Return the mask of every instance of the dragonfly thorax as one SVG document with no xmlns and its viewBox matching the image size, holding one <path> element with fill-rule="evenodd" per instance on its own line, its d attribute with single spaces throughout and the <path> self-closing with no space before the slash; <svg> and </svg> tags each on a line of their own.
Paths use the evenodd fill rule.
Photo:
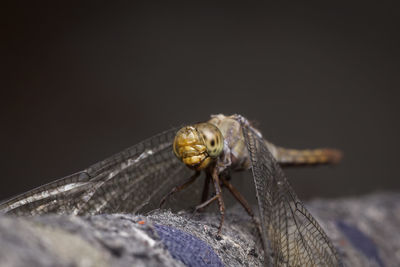
<svg viewBox="0 0 400 267">
<path fill-rule="evenodd" d="M 218 114 L 216 115 L 212 115 L 210 120 L 207 122 L 215 125 L 219 129 L 222 134 L 224 138 L 224 151 L 221 155 L 220 159 L 217 165 L 219 172 L 221 172 L 228 168 L 236 171 L 249 169 L 250 165 L 250 160 L 249 156 L 243 135 L 241 123 L 249 125 L 249 122 L 243 117 L 239 115 L 235 114 L 230 116 L 226 116 L 222 114 Z M 258 132 L 256 129 L 252 128 L 253 130 Z"/>
<path fill-rule="evenodd" d="M 224 143 L 223 136 L 219 129 L 215 125 L 208 123 L 201 123 L 191 126 L 187 126 L 180 129 L 176 134 L 173 145 L 173 149 L 176 156 L 189 167 L 197 170 L 201 170 L 207 167 L 220 155 L 224 148 Z"/>
</svg>

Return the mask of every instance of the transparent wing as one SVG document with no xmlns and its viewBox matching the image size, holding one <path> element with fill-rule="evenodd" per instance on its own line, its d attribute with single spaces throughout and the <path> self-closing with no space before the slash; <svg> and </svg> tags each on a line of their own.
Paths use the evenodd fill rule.
<svg viewBox="0 0 400 267">
<path fill-rule="evenodd" d="M 336 250 L 323 230 L 298 198 L 290 185 L 281 168 L 277 163 L 268 149 L 261 135 L 250 126 L 242 124 L 243 132 L 252 163 L 252 169 L 257 195 L 260 217 L 266 262 L 271 266 L 342 266 L 342 264 Z"/>
<path fill-rule="evenodd" d="M 190 177 L 191 171 L 173 156 L 172 147 L 173 139 L 178 128 L 174 128 L 148 139 L 109 158 L 93 165 L 83 171 L 60 179 L 32 190 L 8 200 L 0 204 L 0 213 L 12 213 L 22 215 L 31 215 L 48 213 L 73 214 L 91 214 L 123 212 L 135 212 L 149 210 L 157 207 L 160 199 L 171 190 L 173 186 L 181 183 Z"/>
</svg>

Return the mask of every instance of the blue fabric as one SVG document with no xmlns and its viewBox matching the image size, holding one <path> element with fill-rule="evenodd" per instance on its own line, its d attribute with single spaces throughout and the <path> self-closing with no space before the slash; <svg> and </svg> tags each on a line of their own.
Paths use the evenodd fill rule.
<svg viewBox="0 0 400 267">
<path fill-rule="evenodd" d="M 218 256 L 209 245 L 205 242 L 187 233 L 175 228 L 168 226 L 155 224 L 154 226 L 159 236 L 165 245 L 168 249 L 172 257 L 181 261 L 188 266 L 224 266 L 222 262 Z"/>
<path fill-rule="evenodd" d="M 367 257 L 372 260 L 375 260 L 380 266 L 384 266 L 384 264 L 380 257 L 379 258 L 379 253 L 377 248 L 372 240 L 358 229 L 355 227 L 347 224 L 341 221 L 338 221 L 337 224 L 338 228 L 345 234 L 347 238 L 353 246 L 363 253 Z"/>
</svg>

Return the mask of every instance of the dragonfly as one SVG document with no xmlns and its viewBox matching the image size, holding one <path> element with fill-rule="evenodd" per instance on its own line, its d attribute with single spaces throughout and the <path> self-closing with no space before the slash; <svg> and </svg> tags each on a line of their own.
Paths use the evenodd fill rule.
<svg viewBox="0 0 400 267">
<path fill-rule="evenodd" d="M 205 173 L 204 184 L 199 205 L 195 206 L 195 210 L 200 210 L 216 202 L 219 208 L 220 220 L 217 234 L 221 235 L 225 214 L 225 205 L 221 190 L 226 188 L 243 207 L 251 217 L 256 218 L 252 208 L 241 193 L 230 182 L 232 174 L 241 171 L 251 170 L 255 188 L 258 206 L 258 218 L 257 223 L 263 246 L 265 266 L 344 266 L 336 249 L 323 229 L 307 210 L 290 185 L 281 167 L 296 165 L 334 164 L 341 160 L 340 150 L 326 148 L 307 150 L 298 150 L 279 147 L 264 139 L 260 131 L 243 116 L 236 114 L 228 116 L 219 114 L 212 115 L 208 121 L 171 129 L 154 136 L 119 153 L 95 164 L 82 171 L 54 181 L 0 203 L 0 213 L 23 215 L 39 215 L 48 213 L 86 215 L 121 212 L 126 213 L 136 213 L 161 207 L 175 196 L 184 193 L 199 177 L 201 173 Z M 210 198 L 209 187 L 214 187 L 214 192 Z"/>
</svg>

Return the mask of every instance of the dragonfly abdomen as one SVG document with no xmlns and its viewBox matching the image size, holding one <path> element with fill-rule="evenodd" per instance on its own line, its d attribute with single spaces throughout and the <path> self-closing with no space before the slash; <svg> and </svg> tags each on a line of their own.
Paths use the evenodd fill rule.
<svg viewBox="0 0 400 267">
<path fill-rule="evenodd" d="M 335 164 L 339 162 L 342 158 L 342 154 L 340 150 L 327 148 L 298 150 L 294 149 L 288 149 L 280 147 L 276 147 L 275 151 L 274 156 L 278 162 L 282 165 L 307 165 L 330 164 Z"/>
</svg>

